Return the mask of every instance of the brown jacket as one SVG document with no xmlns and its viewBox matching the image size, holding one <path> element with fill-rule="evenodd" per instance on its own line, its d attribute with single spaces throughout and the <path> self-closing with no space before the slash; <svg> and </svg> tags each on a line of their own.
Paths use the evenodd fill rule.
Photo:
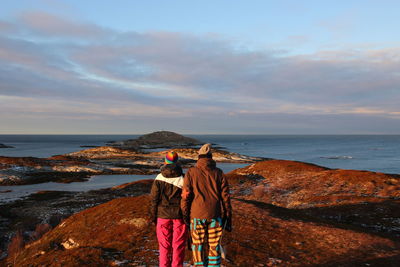
<svg viewBox="0 0 400 267">
<path fill-rule="evenodd" d="M 183 215 L 187 218 L 208 219 L 213 219 L 226 216 L 231 216 L 231 209 L 229 187 L 227 180 L 221 169 L 217 168 L 215 161 L 210 158 L 199 158 L 195 167 L 189 169 L 185 176 L 182 194 L 181 206 Z"/>
</svg>

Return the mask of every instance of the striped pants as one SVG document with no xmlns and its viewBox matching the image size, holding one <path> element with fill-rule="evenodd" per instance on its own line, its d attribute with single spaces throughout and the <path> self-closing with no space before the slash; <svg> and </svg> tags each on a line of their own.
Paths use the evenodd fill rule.
<svg viewBox="0 0 400 267">
<path fill-rule="evenodd" d="M 192 241 L 192 251 L 194 263 L 194 267 L 211 266 L 215 266 L 219 267 L 221 263 L 221 253 L 220 249 L 219 244 L 222 234 L 222 222 L 221 218 L 208 220 L 206 219 L 191 219 L 190 229 Z M 208 255 L 205 254 L 208 250 Z"/>
</svg>

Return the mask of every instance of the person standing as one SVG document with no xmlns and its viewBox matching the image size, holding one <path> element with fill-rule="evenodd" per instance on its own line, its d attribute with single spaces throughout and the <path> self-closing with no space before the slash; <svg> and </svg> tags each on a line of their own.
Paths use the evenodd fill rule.
<svg viewBox="0 0 400 267">
<path fill-rule="evenodd" d="M 185 223 L 190 224 L 190 231 L 192 242 L 191 251 L 192 249 L 193 260 L 196 267 L 207 266 L 220 266 L 221 262 L 221 255 L 220 242 L 223 228 L 229 231 L 231 230 L 231 221 L 232 215 L 228 182 L 221 169 L 216 167 L 216 162 L 212 159 L 211 144 L 205 144 L 200 148 L 197 162 L 195 166 L 189 169 L 185 176 L 182 192 L 181 206 Z M 205 255 L 205 251 L 208 251 L 208 255 Z"/>
<path fill-rule="evenodd" d="M 178 153 L 171 151 L 165 155 L 165 164 L 161 169 L 161 173 L 158 175 L 153 183 L 150 194 L 151 198 L 151 215 L 153 223 L 156 224 L 156 232 L 159 245 L 159 267 L 182 267 L 185 254 L 185 245 L 187 238 L 187 227 L 183 220 L 182 214 L 180 206 L 183 182 L 184 181 L 182 169 L 178 163 Z"/>
</svg>

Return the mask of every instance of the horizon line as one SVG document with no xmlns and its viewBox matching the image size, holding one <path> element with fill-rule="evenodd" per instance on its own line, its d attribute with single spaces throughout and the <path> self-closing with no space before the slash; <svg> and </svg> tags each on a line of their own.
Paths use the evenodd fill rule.
<svg viewBox="0 0 400 267">
<path fill-rule="evenodd" d="M 264 136 L 272 135 L 291 136 L 297 136 L 301 135 L 306 136 L 343 136 L 347 135 L 347 136 L 351 135 L 356 136 L 371 136 L 378 135 L 395 136 L 400 135 L 400 133 L 297 133 L 293 134 L 287 133 L 187 133 L 173 132 L 182 135 L 229 135 L 233 136 L 238 135 Z M 103 136 L 110 135 L 144 135 L 160 131 L 151 131 L 153 132 L 141 133 L 0 133 L 0 136 L 11 135 L 17 135 L 21 136 L 26 135 L 52 135 L 57 136 L 68 135 L 72 136 L 75 135 L 105 135 Z M 168 131 L 171 132 L 173 131 Z"/>
</svg>

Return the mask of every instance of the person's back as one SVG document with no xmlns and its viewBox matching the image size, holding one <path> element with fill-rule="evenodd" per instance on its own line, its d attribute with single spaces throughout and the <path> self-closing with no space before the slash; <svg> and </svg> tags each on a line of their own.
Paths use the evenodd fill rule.
<svg viewBox="0 0 400 267">
<path fill-rule="evenodd" d="M 153 183 L 151 191 L 151 211 L 152 221 L 157 225 L 156 230 L 159 247 L 159 267 L 182 267 L 185 253 L 185 245 L 187 237 L 187 228 L 182 218 L 182 213 L 180 207 L 182 189 L 183 183 L 182 168 L 177 164 L 178 158 L 178 154 L 172 151 L 167 153 L 165 160 L 165 165 L 161 168 L 161 172 L 156 178 Z"/>
<path fill-rule="evenodd" d="M 153 197 L 154 204 L 152 205 L 153 209 L 152 210 L 153 220 L 157 217 L 167 219 L 182 219 L 182 215 L 180 207 L 181 196 L 183 181 L 183 176 L 182 169 L 179 165 L 175 164 L 164 165 L 161 169 L 161 173 L 155 179 L 151 194 Z"/>
<path fill-rule="evenodd" d="M 193 193 L 191 201 L 190 214 L 190 218 L 209 219 L 223 217 L 221 209 L 221 200 L 225 203 L 229 203 L 229 195 L 227 182 L 221 170 L 215 166 L 215 161 L 210 158 L 200 157 L 195 167 L 190 168 L 185 176 L 185 181 L 187 178 L 187 183 L 184 183 L 192 187 L 188 190 Z"/>
<path fill-rule="evenodd" d="M 185 176 L 182 194 L 182 210 L 185 222 L 191 226 L 190 228 L 192 240 L 192 253 L 195 266 L 219 266 L 221 262 L 221 252 L 219 248 L 219 244 L 222 232 L 224 221 L 230 226 L 231 210 L 229 188 L 227 180 L 222 171 L 216 167 L 216 164 L 212 157 L 210 144 L 205 144 L 199 151 L 199 158 L 195 167 L 190 168 Z M 208 247 L 208 257 L 204 254 L 203 249 Z"/>
</svg>

